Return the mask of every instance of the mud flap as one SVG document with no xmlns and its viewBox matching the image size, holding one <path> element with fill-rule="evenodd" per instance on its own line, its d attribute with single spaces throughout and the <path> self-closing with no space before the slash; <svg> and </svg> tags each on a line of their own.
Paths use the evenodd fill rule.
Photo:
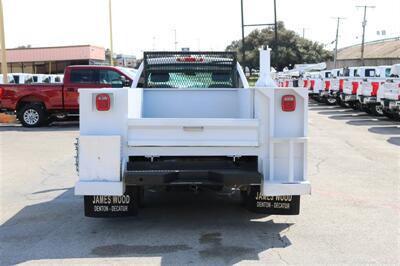
<svg viewBox="0 0 400 266">
<path fill-rule="evenodd" d="M 85 216 L 90 217 L 95 217 L 99 218 L 108 217 L 123 217 L 136 216 L 138 212 L 138 208 L 140 200 L 140 188 L 136 186 L 128 186 L 124 195 L 120 196 L 84 196 L 84 208 Z"/>
<path fill-rule="evenodd" d="M 298 215 L 300 210 L 300 195 L 276 196 L 270 196 L 266 197 L 261 195 L 259 186 L 251 186 L 248 191 L 245 197 L 245 205 L 248 210 L 252 212 L 264 214 L 279 215 Z"/>
</svg>

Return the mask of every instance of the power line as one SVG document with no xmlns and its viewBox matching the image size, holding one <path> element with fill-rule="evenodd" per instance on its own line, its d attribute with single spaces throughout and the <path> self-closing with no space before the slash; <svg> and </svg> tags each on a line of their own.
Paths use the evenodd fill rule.
<svg viewBox="0 0 400 266">
<path fill-rule="evenodd" d="M 364 18 L 362 24 L 363 30 L 362 35 L 361 52 L 361 65 L 364 66 L 364 54 L 365 36 L 365 30 L 367 21 L 366 18 L 366 14 L 367 8 L 375 8 L 375 6 L 369 6 L 365 5 L 363 6 L 355 6 L 358 8 L 364 8 Z"/>
</svg>

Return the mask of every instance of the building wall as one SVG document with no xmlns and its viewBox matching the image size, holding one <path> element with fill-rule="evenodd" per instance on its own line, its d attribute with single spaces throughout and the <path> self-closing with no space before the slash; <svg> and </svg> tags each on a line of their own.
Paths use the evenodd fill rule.
<svg viewBox="0 0 400 266">
<path fill-rule="evenodd" d="M 373 66 L 390 65 L 399 64 L 400 62 L 400 58 L 386 58 L 382 59 L 366 59 L 364 60 L 365 64 L 365 66 Z M 337 63 L 337 68 L 350 67 L 358 66 L 362 66 L 361 61 L 360 59 L 348 59 L 346 60 L 338 60 Z M 326 63 L 327 65 L 327 69 L 331 69 L 335 68 L 334 65 L 334 61 L 330 61 Z"/>
<path fill-rule="evenodd" d="M 105 48 L 88 45 L 81 45 L 79 46 L 47 47 L 35 48 L 7 49 L 7 63 L 9 73 L 27 73 L 50 74 L 59 74 L 64 72 L 66 66 L 71 65 L 105 64 Z"/>
<path fill-rule="evenodd" d="M 87 60 L 91 59 L 96 60 L 105 60 L 105 52 L 104 48 L 100 47 L 93 46 L 87 45 L 77 46 L 53 47 L 33 48 L 12 49 L 8 49 L 6 54 L 7 58 L 7 62 L 11 63 L 18 62 L 30 62 L 53 61 L 81 60 Z M 1 60 L 1 53 L 0 58 Z"/>
</svg>

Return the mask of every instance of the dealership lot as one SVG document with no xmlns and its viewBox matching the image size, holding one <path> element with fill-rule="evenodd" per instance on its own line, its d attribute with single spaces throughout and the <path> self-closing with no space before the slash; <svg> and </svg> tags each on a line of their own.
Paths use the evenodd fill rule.
<svg viewBox="0 0 400 266">
<path fill-rule="evenodd" d="M 150 191 L 146 195 L 146 207 L 135 218 L 102 219 L 84 218 L 82 199 L 73 195 L 73 187 L 77 177 L 74 164 L 74 143 L 78 133 L 78 125 L 74 123 L 63 123 L 44 128 L 29 129 L 16 125 L 1 126 L 1 188 L 0 265 L 21 263 L 44 264 L 93 264 L 149 263 L 154 264 L 256 264 L 287 264 L 334 263 L 359 264 L 374 263 L 400 264 L 399 249 L 400 206 L 399 202 L 400 158 L 400 123 L 335 106 L 328 106 L 311 102 L 309 116 L 309 133 L 308 170 L 313 190 L 312 196 L 303 196 L 300 216 L 266 216 L 249 213 L 240 207 L 237 196 L 219 195 L 204 193 L 157 194 Z"/>
</svg>

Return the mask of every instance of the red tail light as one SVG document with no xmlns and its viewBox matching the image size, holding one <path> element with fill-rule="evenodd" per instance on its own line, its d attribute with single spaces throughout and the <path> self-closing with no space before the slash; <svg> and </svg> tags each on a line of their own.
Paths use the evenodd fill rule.
<svg viewBox="0 0 400 266">
<path fill-rule="evenodd" d="M 371 96 L 375 96 L 376 98 L 377 94 L 377 93 L 379 89 L 379 82 L 372 82 L 371 85 L 372 85 L 372 89 Z"/>
<path fill-rule="evenodd" d="M 4 92 L 4 88 L 1 88 L 0 86 L 0 100 L 3 96 Z"/>
<path fill-rule="evenodd" d="M 342 79 L 340 79 L 339 84 L 339 92 L 343 92 L 344 84 L 344 80 Z"/>
<path fill-rule="evenodd" d="M 331 85 L 330 81 L 325 81 L 325 89 L 327 92 L 330 88 L 330 84 Z"/>
<path fill-rule="evenodd" d="M 104 93 L 96 95 L 96 109 L 99 111 L 109 111 L 111 107 L 111 99 L 109 94 Z"/>
<path fill-rule="evenodd" d="M 289 81 L 285 81 L 284 87 L 289 87 Z"/>
<path fill-rule="evenodd" d="M 304 84 L 303 87 L 306 88 L 308 87 L 308 80 L 304 80 Z"/>
<path fill-rule="evenodd" d="M 352 82 L 352 94 L 355 95 L 357 94 L 358 86 L 359 88 L 359 83 L 357 82 Z"/>
<path fill-rule="evenodd" d="M 282 101 L 281 103 L 282 107 L 282 111 L 287 112 L 291 112 L 295 111 L 296 107 L 296 99 L 294 95 L 286 95 L 282 96 Z"/>
<path fill-rule="evenodd" d="M 314 89 L 315 81 L 316 80 L 311 80 L 310 83 L 311 84 L 310 88 L 313 89 Z"/>
</svg>

